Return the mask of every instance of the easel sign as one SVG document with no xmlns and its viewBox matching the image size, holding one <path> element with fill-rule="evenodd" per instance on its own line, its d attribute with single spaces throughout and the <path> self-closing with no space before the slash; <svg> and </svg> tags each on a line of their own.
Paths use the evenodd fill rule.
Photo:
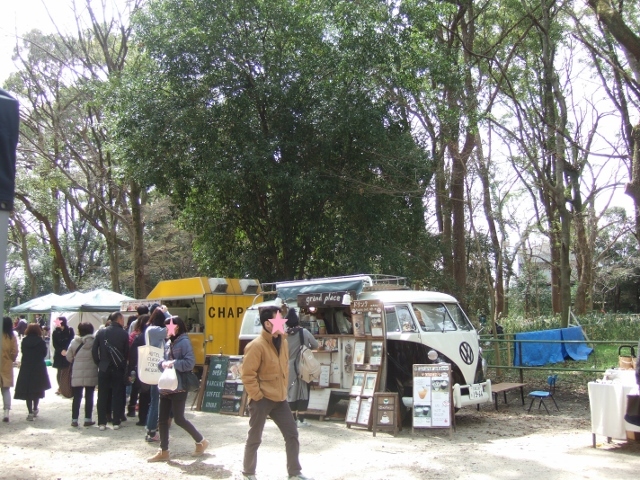
<svg viewBox="0 0 640 480">
<path fill-rule="evenodd" d="M 398 407 L 399 397 L 397 393 L 383 392 L 385 393 L 374 393 L 374 401 L 373 436 L 375 437 L 377 431 L 389 430 L 392 431 L 394 436 L 395 436 L 399 428 L 399 412 Z"/>
<path fill-rule="evenodd" d="M 452 391 L 451 364 L 439 364 L 419 365 L 413 364 L 413 396 L 412 429 L 421 428 L 449 428 L 451 436 L 454 419 Z"/>
</svg>

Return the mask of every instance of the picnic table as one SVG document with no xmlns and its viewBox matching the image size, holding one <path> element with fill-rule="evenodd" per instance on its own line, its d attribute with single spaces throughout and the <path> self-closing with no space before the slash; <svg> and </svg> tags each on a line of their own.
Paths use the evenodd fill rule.
<svg viewBox="0 0 640 480">
<path fill-rule="evenodd" d="M 504 382 L 504 383 L 491 384 L 491 391 L 494 399 L 495 409 L 498 410 L 498 394 L 503 393 L 504 398 L 504 402 L 507 403 L 507 392 L 513 390 L 520 389 L 522 404 L 523 405 L 525 404 L 524 395 L 524 389 L 525 383 Z"/>
</svg>

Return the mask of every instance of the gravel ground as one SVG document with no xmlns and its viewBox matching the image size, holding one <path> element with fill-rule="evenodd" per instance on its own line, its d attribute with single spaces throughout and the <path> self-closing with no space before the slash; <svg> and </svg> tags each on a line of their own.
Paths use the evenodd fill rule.
<svg viewBox="0 0 640 480">
<path fill-rule="evenodd" d="M 510 393 L 509 404 L 500 403 L 499 412 L 487 403 L 478 411 L 472 408 L 462 409 L 456 416 L 457 429 L 450 438 L 448 430 L 419 430 L 414 433 L 407 427 L 395 437 L 387 433 L 378 433 L 375 439 L 367 429 L 346 427 L 342 421 L 309 419 L 311 426 L 300 430 L 301 460 L 304 474 L 317 479 L 500 479 L 559 479 L 594 478 L 636 479 L 640 470 L 640 443 L 632 442 L 599 443 L 595 450 L 591 446 L 588 400 L 586 390 L 581 392 L 558 392 L 557 397 L 561 411 L 526 413 L 515 391 Z M 14 400 L 10 423 L 0 423 L 0 460 L 4 470 L 0 476 L 4 479 L 115 479 L 142 478 L 146 480 L 173 478 L 194 479 L 240 479 L 244 440 L 248 426 L 248 418 L 188 411 L 187 416 L 210 441 L 211 445 L 205 456 L 195 459 L 190 456 L 195 445 L 186 433 L 176 426 L 172 426 L 170 445 L 172 460 L 167 463 L 149 464 L 144 459 L 154 454 L 158 446 L 144 442 L 144 428 L 135 426 L 131 418 L 120 431 L 70 427 L 72 401 L 55 395 L 55 370 L 49 368 L 53 386 L 40 404 L 40 416 L 33 422 L 26 422 L 26 402 Z M 259 453 L 257 477 L 261 480 L 286 479 L 284 444 L 276 426 L 268 421 Z"/>
</svg>

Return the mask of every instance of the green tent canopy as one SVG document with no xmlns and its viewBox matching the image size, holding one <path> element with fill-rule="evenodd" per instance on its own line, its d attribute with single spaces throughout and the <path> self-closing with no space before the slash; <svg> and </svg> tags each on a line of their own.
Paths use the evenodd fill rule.
<svg viewBox="0 0 640 480">
<path fill-rule="evenodd" d="M 14 307 L 10 308 L 10 313 L 15 314 L 33 314 L 38 313 L 40 314 L 49 313 L 51 310 L 52 303 L 60 301 L 62 297 L 54 293 L 50 293 L 39 297 L 35 298 Z"/>
</svg>

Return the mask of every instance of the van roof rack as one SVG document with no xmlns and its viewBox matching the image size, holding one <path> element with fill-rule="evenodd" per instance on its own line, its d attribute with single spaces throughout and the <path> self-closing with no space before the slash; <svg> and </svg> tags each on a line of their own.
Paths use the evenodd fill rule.
<svg viewBox="0 0 640 480">
<path fill-rule="evenodd" d="M 396 290 L 406 290 L 410 288 L 407 284 L 407 278 L 399 276 L 382 274 L 371 274 L 370 276 L 373 282 L 372 286 L 365 286 L 364 290 L 367 291 Z"/>
</svg>

